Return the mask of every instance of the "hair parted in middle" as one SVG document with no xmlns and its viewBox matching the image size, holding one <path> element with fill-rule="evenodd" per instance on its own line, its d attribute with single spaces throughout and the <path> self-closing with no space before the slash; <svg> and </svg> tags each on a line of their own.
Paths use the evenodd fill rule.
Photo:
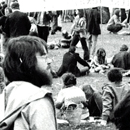
<svg viewBox="0 0 130 130">
<path fill-rule="evenodd" d="M 40 55 L 44 55 L 48 52 L 46 43 L 45 42 L 45 41 L 40 38 L 33 36 L 22 36 L 18 37 L 9 39 L 8 44 L 8 45 L 5 57 L 3 64 L 3 69 L 4 67 L 5 74 L 7 78 L 10 82 L 13 81 L 25 81 L 30 82 L 40 87 L 42 86 L 40 85 L 48 85 L 52 83 L 46 79 L 49 77 L 45 76 L 44 78 L 40 76 L 41 74 L 44 75 L 44 74 L 47 75 L 46 70 L 44 71 L 46 72 L 38 72 L 36 67 L 37 65 L 36 53 L 39 53 Z"/>
</svg>

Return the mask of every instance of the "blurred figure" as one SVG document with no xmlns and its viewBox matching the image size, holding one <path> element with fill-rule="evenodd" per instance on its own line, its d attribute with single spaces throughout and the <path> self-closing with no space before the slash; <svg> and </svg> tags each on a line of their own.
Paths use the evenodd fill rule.
<svg viewBox="0 0 130 130">
<path fill-rule="evenodd" d="M 57 73 L 58 76 L 62 76 L 63 74 L 67 72 L 71 72 L 73 74 L 77 77 L 89 74 L 89 71 L 90 67 L 88 63 L 80 57 L 78 53 L 74 52 L 76 51 L 76 47 L 74 46 L 70 46 L 69 51 L 64 54 L 63 57 L 62 64 L 58 70 Z M 79 69 L 77 65 L 77 63 L 79 63 L 85 67 L 83 69 Z"/>
<path fill-rule="evenodd" d="M 4 118 L 0 123 L 0 129 L 21 130 L 25 129 L 28 130 L 44 130 L 42 129 L 49 130 L 57 130 L 57 125 L 55 109 L 53 100 L 51 94 L 51 92 L 47 89 L 51 88 L 52 82 L 52 78 L 49 72 L 48 72 L 47 53 L 48 52 L 46 42 L 41 39 L 37 37 L 31 36 L 20 36 L 22 37 L 13 38 L 8 41 L 8 47 L 3 64 L 5 75 L 10 83 L 7 85 L 4 91 L 5 99 L 5 107 L 4 105 L 5 111 Z"/>
<path fill-rule="evenodd" d="M 98 91 L 91 87 L 93 86 L 90 85 L 84 84 L 79 87 L 84 91 L 87 101 L 86 102 L 86 107 L 88 108 L 89 112 L 89 116 L 92 117 L 96 118 L 100 118 L 102 114 L 102 110 L 103 106 L 102 103 L 102 99 L 101 95 Z"/>
<path fill-rule="evenodd" d="M 71 31 L 72 39 L 70 46 L 76 46 L 80 40 L 82 48 L 84 52 L 83 57 L 84 60 L 89 61 L 89 52 L 86 41 L 86 21 L 84 15 L 84 11 L 81 9 L 79 9 L 76 11 L 77 15 L 78 16 L 76 16 L 74 21 L 71 27 Z"/>
<path fill-rule="evenodd" d="M 51 19 L 52 19 L 50 14 L 48 13 L 50 12 L 44 11 L 38 13 L 37 21 L 37 25 L 38 33 L 39 37 L 46 41 L 47 42 L 49 34 L 50 29 L 50 25 Z"/>
<path fill-rule="evenodd" d="M 120 51 L 116 54 L 113 56 L 115 57 L 113 57 L 111 62 L 113 66 L 121 69 L 126 70 L 127 68 L 127 61 L 128 59 L 126 57 L 128 49 L 128 46 L 124 44 L 120 47 Z"/>
<path fill-rule="evenodd" d="M 126 26 L 124 23 L 121 23 L 120 18 L 120 13 L 121 13 L 119 9 L 116 9 L 114 12 L 114 14 L 109 20 L 107 24 L 107 30 L 111 32 L 116 33 L 122 29 L 122 28 Z"/>
<path fill-rule="evenodd" d="M 69 48 L 70 46 L 70 44 L 72 40 L 71 35 L 69 35 L 69 33 L 65 30 L 63 30 L 62 33 L 62 39 L 60 41 L 61 47 L 64 48 Z"/>
<path fill-rule="evenodd" d="M 93 8 L 91 10 L 91 8 L 86 10 L 86 16 L 85 14 L 86 18 L 86 22 L 87 36 L 88 47 L 89 51 L 89 55 L 93 56 L 91 57 L 93 58 L 96 52 L 96 48 L 97 44 L 98 35 L 102 34 L 101 33 L 100 25 L 101 21 L 100 16 L 100 12 L 98 8 L 97 7 Z"/>
<path fill-rule="evenodd" d="M 0 67 L 0 122 L 4 117 L 4 100 L 5 102 L 4 95 L 4 91 L 3 91 L 6 86 L 6 84 L 4 72 L 2 67 Z"/>
<path fill-rule="evenodd" d="M 106 71 L 106 69 L 110 68 L 110 67 L 107 62 L 106 56 L 106 52 L 104 48 L 99 48 L 97 51 L 96 55 L 94 57 L 91 61 L 90 65 L 91 67 L 91 71 L 102 73 L 105 73 Z"/>
<path fill-rule="evenodd" d="M 114 122 L 118 130 L 129 130 L 130 128 L 130 122 L 129 124 L 130 116 L 130 91 L 128 91 L 128 92 L 125 96 L 116 106 L 114 110 Z"/>
<path fill-rule="evenodd" d="M 1 47 L 2 46 L 1 50 L 2 54 L 4 52 L 4 48 L 6 48 L 6 42 L 7 38 L 6 33 L 2 30 L 4 30 L 5 23 L 8 16 L 12 13 L 12 9 L 10 7 L 6 7 L 4 11 L 5 13 L 3 14 L 6 14 L 0 17 L 0 21 L 1 29 L 0 27 L 1 39 L 1 45 L 2 43 Z"/>
<path fill-rule="evenodd" d="M 60 114 L 58 114 L 62 117 L 59 117 L 65 119 L 71 124 L 69 125 L 73 125 L 76 126 L 80 124 L 81 117 L 84 105 L 84 104 L 86 101 L 85 95 L 83 91 L 75 85 L 77 84 L 76 77 L 71 73 L 65 73 L 62 77 L 63 82 L 63 86 L 62 90 L 59 91 L 58 96 L 56 102 L 56 108 L 60 110 Z"/>
<path fill-rule="evenodd" d="M 20 6 L 18 2 L 14 2 L 11 4 L 11 8 L 13 12 L 14 13 L 11 13 L 8 17 L 7 15 L 7 20 L 6 20 L 4 28 L 4 32 L 5 32 L 8 38 L 13 37 L 17 37 L 23 35 L 28 35 L 30 30 L 31 24 L 27 15 L 27 14 L 20 11 Z"/>
<path fill-rule="evenodd" d="M 127 83 L 123 83 L 122 78 L 122 74 L 120 70 L 120 69 L 115 68 L 113 69 L 112 69 L 108 72 L 107 77 L 109 81 L 107 84 L 104 84 L 102 93 L 103 107 L 102 118 L 101 123 L 102 125 L 106 125 L 109 121 L 113 122 L 114 120 L 114 114 L 113 114 L 115 106 L 122 100 L 128 91 L 129 89 L 130 91 L 130 85 Z"/>
</svg>

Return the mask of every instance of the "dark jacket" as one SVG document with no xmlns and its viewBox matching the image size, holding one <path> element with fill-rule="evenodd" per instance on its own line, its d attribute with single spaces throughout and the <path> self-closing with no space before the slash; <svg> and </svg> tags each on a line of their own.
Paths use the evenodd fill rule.
<svg viewBox="0 0 130 130">
<path fill-rule="evenodd" d="M 5 23 L 4 32 L 6 33 L 7 37 L 15 37 L 23 35 L 28 35 L 29 33 L 29 29 L 30 31 L 31 24 L 28 18 L 27 14 L 24 13 L 19 11 L 16 11 L 12 13 L 7 17 L 7 19 Z"/>
<path fill-rule="evenodd" d="M 112 60 L 112 63 L 114 66 L 115 67 L 121 68 L 126 70 L 128 68 L 127 65 L 127 51 L 120 51 L 119 53 L 115 54 Z"/>
<path fill-rule="evenodd" d="M 86 12 L 86 21 L 87 23 L 86 28 L 87 30 L 90 34 L 97 35 L 101 34 L 100 23 L 101 23 L 100 18 L 100 13 L 98 9 L 87 9 Z"/>
<path fill-rule="evenodd" d="M 80 57 L 78 53 L 74 53 L 68 52 L 64 54 L 62 64 L 57 73 L 58 75 L 59 76 L 63 76 L 61 75 L 67 72 L 70 72 L 74 74 L 76 76 L 80 76 L 80 71 L 78 67 L 77 66 L 78 61 L 80 64 L 84 66 L 88 66 L 89 68 L 89 64 Z"/>
<path fill-rule="evenodd" d="M 125 59 L 126 57 L 126 70 L 129 70 L 130 68 L 130 51 L 129 51 L 126 56 Z"/>
<path fill-rule="evenodd" d="M 114 117 L 115 121 L 114 119 L 116 127 L 120 130 L 130 130 L 130 122 L 129 124 L 130 116 L 130 89 L 125 96 L 116 106 L 114 110 Z"/>
</svg>

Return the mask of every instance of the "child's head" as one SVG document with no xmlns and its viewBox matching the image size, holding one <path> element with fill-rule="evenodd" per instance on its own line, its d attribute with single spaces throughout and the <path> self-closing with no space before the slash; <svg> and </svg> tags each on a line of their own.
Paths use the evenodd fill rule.
<svg viewBox="0 0 130 130">
<path fill-rule="evenodd" d="M 64 84 L 64 88 L 66 88 L 70 87 L 74 85 L 76 85 L 76 79 L 75 75 L 74 75 L 71 73 L 65 73 L 64 75 L 63 73 L 62 79 Z"/>
<path fill-rule="evenodd" d="M 106 52 L 104 48 L 99 48 L 97 51 L 97 56 L 100 57 L 105 57 L 106 56 Z"/>
<path fill-rule="evenodd" d="M 88 99 L 93 95 L 94 91 L 92 87 L 90 86 L 92 85 L 85 85 L 87 84 L 83 85 L 81 89 L 83 90 L 85 94 L 87 99 Z"/>
<path fill-rule="evenodd" d="M 112 82 L 121 82 L 122 80 L 122 74 L 120 70 L 121 69 L 115 68 L 113 69 L 112 69 L 108 72 L 107 76 L 109 81 Z"/>
<path fill-rule="evenodd" d="M 99 64 L 104 64 L 106 55 L 106 52 L 104 48 L 99 48 L 97 51 L 96 55 L 97 55 L 99 62 Z"/>
<path fill-rule="evenodd" d="M 127 51 L 128 50 L 128 46 L 124 44 L 120 47 L 120 51 Z"/>
</svg>

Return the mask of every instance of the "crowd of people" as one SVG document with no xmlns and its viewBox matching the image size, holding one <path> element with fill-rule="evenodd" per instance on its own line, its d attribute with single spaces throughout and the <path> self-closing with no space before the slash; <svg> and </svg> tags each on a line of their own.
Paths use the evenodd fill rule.
<svg viewBox="0 0 130 130">
<path fill-rule="evenodd" d="M 119 52 L 113 56 L 108 63 L 105 48 L 96 48 L 98 36 L 101 34 L 100 24 L 101 22 L 99 8 L 93 8 L 85 10 L 81 9 L 76 9 L 72 25 L 70 29 L 70 35 L 65 30 L 62 34 L 63 37 L 62 42 L 67 43 L 68 50 L 64 55 L 63 53 L 62 63 L 56 71 L 54 71 L 51 65 L 52 59 L 48 57 L 48 40 L 49 34 L 54 35 L 58 30 L 62 32 L 61 11 L 47 11 L 31 13 L 24 13 L 20 11 L 20 6 L 17 0 L 12 0 L 7 7 L 7 4 L 2 2 L 0 22 L 1 27 L 0 31 L 2 40 L 1 41 L 1 45 L 3 49 L 0 55 L 0 130 L 41 130 L 45 129 L 52 130 L 58 130 L 58 119 L 65 119 L 74 127 L 80 126 L 81 119 L 85 120 L 96 121 L 101 125 L 106 125 L 110 122 L 114 123 L 119 130 L 126 130 L 130 129 L 129 120 L 130 111 L 129 109 L 130 83 L 123 83 L 123 76 L 130 76 L 130 65 L 129 60 L 130 52 L 126 51 L 129 49 L 127 45 L 123 44 L 120 48 Z M 94 73 L 92 72 L 104 74 L 108 80 L 102 87 L 102 91 L 100 92 L 91 85 L 86 83 L 79 86 L 77 84 L 77 78 L 81 76 L 89 76 L 89 73 Z M 119 18 L 120 14 L 120 10 L 118 8 L 108 22 L 107 26 L 107 30 L 111 32 L 116 33 L 124 27 L 126 27 L 128 22 L 121 23 Z M 61 78 L 63 83 L 59 92 L 55 100 L 53 98 L 53 78 Z M 76 51 L 76 45 L 80 40 L 83 51 L 83 57 Z M 83 67 L 82 69 L 78 67 L 80 63 Z"/>
</svg>

